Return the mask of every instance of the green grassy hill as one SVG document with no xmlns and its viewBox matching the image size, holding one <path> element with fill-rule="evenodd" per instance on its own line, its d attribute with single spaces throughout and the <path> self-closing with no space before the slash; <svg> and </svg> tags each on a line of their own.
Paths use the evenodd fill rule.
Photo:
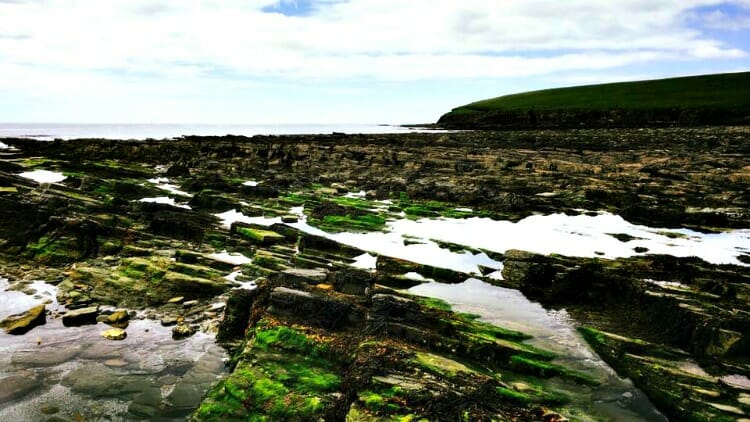
<svg viewBox="0 0 750 422">
<path fill-rule="evenodd" d="M 615 83 L 543 90 L 504 96 L 476 102 L 456 108 L 442 117 L 438 124 L 448 127 L 476 127 L 481 128 L 611 126 L 699 125 L 722 124 L 748 124 L 750 116 L 750 72 L 744 72 L 632 82 Z"/>
</svg>

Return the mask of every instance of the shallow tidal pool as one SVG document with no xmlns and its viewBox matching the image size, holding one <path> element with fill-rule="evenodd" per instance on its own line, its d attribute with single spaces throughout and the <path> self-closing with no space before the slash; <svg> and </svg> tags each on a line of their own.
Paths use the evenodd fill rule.
<svg viewBox="0 0 750 422">
<path fill-rule="evenodd" d="M 226 357 L 224 350 L 215 344 L 213 336 L 200 332 L 186 339 L 172 340 L 170 327 L 162 327 L 158 321 L 137 317 L 127 327 L 127 338 L 121 341 L 111 341 L 102 337 L 101 332 L 111 327 L 101 323 L 76 327 L 63 327 L 61 319 L 48 316 L 46 324 L 36 327 L 24 335 L 16 336 L 0 332 L 0 421 L 32 421 L 48 419 L 98 421 L 152 420 L 181 421 L 197 407 L 206 391 L 225 373 L 224 361 Z M 37 290 L 33 295 L 7 290 L 8 281 L 0 278 L 0 305 L 3 317 L 46 301 L 52 302 L 46 306 L 54 314 L 65 310 L 55 302 L 55 287 L 41 282 L 30 283 L 25 289 Z"/>
</svg>

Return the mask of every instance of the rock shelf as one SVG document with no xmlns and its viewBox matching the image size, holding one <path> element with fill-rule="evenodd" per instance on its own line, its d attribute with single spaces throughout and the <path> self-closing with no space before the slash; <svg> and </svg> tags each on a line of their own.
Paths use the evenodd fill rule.
<svg viewBox="0 0 750 422">
<path fill-rule="evenodd" d="M 0 160 L 0 276 L 8 279 L 9 294 L 29 296 L 1 323 L 10 334 L 1 343 L 33 337 L 39 323 L 61 323 L 78 333 L 88 329 L 109 347 L 139 340 L 143 333 L 128 327 L 153 327 L 172 346 L 209 334 L 227 349 L 229 374 L 208 390 L 205 380 L 220 373 L 213 360 L 194 370 L 201 381 L 179 384 L 171 390 L 130 398 L 118 418 L 186 417 L 196 421 L 229 420 L 599 420 L 613 417 L 592 398 L 611 387 L 606 375 L 571 364 L 570 355 L 533 343 L 534 334 L 485 322 L 474 315 L 454 311 L 450 303 L 405 291 L 423 283 L 446 283 L 464 289 L 466 279 L 514 289 L 549 309 L 565 309 L 583 339 L 623 378 L 631 378 L 636 387 L 612 401 L 624 403 L 642 392 L 648 396 L 646 411 L 623 405 L 619 417 L 664 420 L 663 414 L 679 420 L 733 420 L 750 414 L 747 380 L 750 375 L 749 235 L 750 131 L 747 127 L 532 131 L 297 136 L 203 137 L 140 141 L 79 140 L 43 142 L 4 138 L 11 151 Z M 447 227 L 452 223 L 529 222 L 526 217 L 550 215 L 589 216 L 610 243 L 634 252 L 625 254 L 559 252 L 548 254 L 512 249 L 492 250 L 494 243 L 397 232 L 400 222 Z M 0 402 L 20 404 L 41 389 L 65 388 L 96 398 L 98 381 L 135 363 L 113 356 L 104 361 L 67 371 L 53 388 L 40 381 L 43 377 L 0 366 L 21 389 L 0 394 Z M 669 255 L 669 248 L 728 233 L 713 259 Z M 385 232 L 401 234 L 397 248 L 363 242 Z M 427 262 L 400 252 L 438 249 L 447 259 Z M 132 385 L 106 386 L 107 401 L 144 381 L 130 373 Z M 56 286 L 56 301 L 37 292 L 37 279 Z M 38 183 L 23 174 L 57 174 L 56 183 Z M 651 234 L 668 246 L 652 254 Z M 171 417 L 159 395 L 181 410 Z M 83 352 L 53 357 L 56 366 Z M 607 214 L 643 226 L 633 230 Z M 503 235 L 486 229 L 486 237 Z"/>
</svg>

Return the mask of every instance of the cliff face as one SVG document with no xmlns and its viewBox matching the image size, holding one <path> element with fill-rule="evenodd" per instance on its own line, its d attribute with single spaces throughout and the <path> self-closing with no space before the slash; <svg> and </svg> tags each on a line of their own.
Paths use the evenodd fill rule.
<svg viewBox="0 0 750 422">
<path fill-rule="evenodd" d="M 537 111 L 533 109 L 519 110 L 473 110 L 469 108 L 458 108 L 440 117 L 437 125 L 449 129 L 524 129 L 611 128 L 660 127 L 680 127 L 726 125 L 741 125 L 750 124 L 750 111 L 742 109 L 678 108 L 643 110 L 612 109 L 606 110 L 551 110 Z"/>
</svg>

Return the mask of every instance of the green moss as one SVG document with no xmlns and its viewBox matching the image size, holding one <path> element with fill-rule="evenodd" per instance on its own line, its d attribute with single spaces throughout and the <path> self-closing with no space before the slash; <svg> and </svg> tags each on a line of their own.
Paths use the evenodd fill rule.
<svg viewBox="0 0 750 422">
<path fill-rule="evenodd" d="M 100 242 L 99 253 L 107 255 L 112 255 L 117 253 L 121 251 L 123 247 L 123 243 L 118 240 L 108 240 Z"/>
<path fill-rule="evenodd" d="M 421 217 L 437 217 L 441 215 L 438 212 L 421 206 L 408 206 L 410 207 L 403 208 L 403 212 L 408 216 Z"/>
<path fill-rule="evenodd" d="M 123 276 L 135 280 L 141 280 L 148 281 L 155 284 L 160 282 L 166 273 L 169 262 L 164 260 L 155 260 L 138 257 L 124 258 L 118 272 Z"/>
<path fill-rule="evenodd" d="M 119 272 L 122 276 L 127 277 L 131 279 L 136 280 L 144 279 L 146 274 L 142 271 L 130 267 L 126 267 L 122 269 Z"/>
<path fill-rule="evenodd" d="M 296 330 L 286 327 L 281 326 L 267 329 L 260 329 L 256 330 L 254 340 L 254 346 L 262 350 L 267 351 L 269 347 L 273 347 L 289 351 L 293 351 L 312 356 L 318 356 L 326 351 L 326 347 L 312 340 L 302 333 Z"/>
<path fill-rule="evenodd" d="M 325 216 L 319 224 L 321 228 L 334 231 L 351 230 L 356 230 L 375 231 L 382 230 L 385 226 L 387 220 L 383 217 L 373 214 L 339 216 L 333 215 Z"/>
<path fill-rule="evenodd" d="M 315 199 L 312 195 L 299 193 L 289 194 L 284 196 L 277 199 L 277 203 L 281 204 L 295 206 L 305 205 L 306 203 L 311 201 L 315 201 Z"/>
<path fill-rule="evenodd" d="M 359 394 L 359 399 L 367 410 L 379 413 L 391 414 L 397 412 L 401 412 L 403 409 L 400 403 L 404 403 L 402 399 L 398 400 L 393 400 L 403 396 L 404 390 L 397 386 L 392 386 L 384 389 L 375 391 L 369 390 L 364 391 Z"/>
<path fill-rule="evenodd" d="M 416 298 L 417 302 L 424 306 L 425 306 L 443 311 L 452 311 L 452 306 L 444 300 L 435 298 L 428 298 Z"/>
<path fill-rule="evenodd" d="M 533 402 L 532 397 L 526 394 L 510 389 L 502 387 L 497 387 L 496 390 L 500 396 L 506 399 L 517 403 L 528 404 Z"/>
<path fill-rule="evenodd" d="M 457 209 L 448 209 L 442 212 L 442 217 L 449 218 L 460 219 L 473 217 L 478 216 L 474 212 L 455 210 Z M 480 213 L 479 216 L 486 216 L 486 213 Z"/>
<path fill-rule="evenodd" d="M 26 249 L 31 257 L 41 263 L 50 264 L 61 264 L 75 261 L 81 257 L 81 253 L 78 249 L 79 247 L 76 239 L 66 238 L 59 238 L 41 237 L 38 241 L 27 245 Z"/>
<path fill-rule="evenodd" d="M 413 361 L 418 366 L 430 372 L 446 377 L 454 377 L 461 373 L 476 373 L 476 370 L 462 363 L 455 360 L 446 358 L 442 356 L 431 353 L 417 352 Z"/>
<path fill-rule="evenodd" d="M 286 238 L 282 235 L 273 231 L 253 228 L 243 227 L 238 227 L 236 230 L 238 234 L 242 235 L 246 238 L 254 241 L 260 244 L 264 245 L 283 242 Z"/>
<path fill-rule="evenodd" d="M 465 321 L 470 323 L 468 327 L 472 334 L 489 339 L 502 339 L 514 341 L 524 341 L 533 337 L 529 335 L 518 331 L 507 329 L 488 323 L 466 318 Z"/>
<path fill-rule="evenodd" d="M 49 164 L 54 164 L 56 160 L 53 160 L 41 157 L 35 157 L 31 158 L 27 158 L 21 161 L 19 164 L 25 167 L 29 167 L 31 168 Z"/>
<path fill-rule="evenodd" d="M 360 198 L 340 197 L 331 198 L 331 201 L 341 206 L 354 208 L 362 210 L 366 210 L 376 208 L 374 204 L 367 200 Z"/>
<path fill-rule="evenodd" d="M 208 279 L 212 279 L 220 276 L 222 274 L 217 271 L 209 267 L 175 262 L 170 265 L 170 271 L 172 271 L 187 275 L 192 277 L 196 277 Z"/>
<path fill-rule="evenodd" d="M 318 420 L 331 402 L 330 394 L 341 389 L 341 379 L 335 371 L 335 364 L 322 356 L 323 346 L 300 332 L 287 327 L 267 328 L 262 320 L 254 333 L 254 339 L 246 351 L 256 364 L 249 364 L 250 358 L 243 359 L 228 378 L 211 391 L 193 418 L 197 420 L 220 420 L 236 418 L 243 420 L 274 421 L 281 420 Z"/>
<path fill-rule="evenodd" d="M 225 249 L 226 240 L 226 236 L 218 233 L 206 232 L 204 236 L 203 240 L 216 249 Z"/>
<path fill-rule="evenodd" d="M 276 255 L 262 251 L 258 251 L 253 258 L 252 264 L 259 267 L 267 269 L 276 271 L 281 270 L 287 268 L 288 264 L 286 260 L 276 256 Z"/>
<path fill-rule="evenodd" d="M 581 384 L 595 386 L 600 385 L 600 382 L 585 374 L 561 366 L 520 355 L 515 355 L 510 357 L 510 364 L 511 368 L 517 371 L 545 378 L 558 377 L 566 378 Z"/>
</svg>

